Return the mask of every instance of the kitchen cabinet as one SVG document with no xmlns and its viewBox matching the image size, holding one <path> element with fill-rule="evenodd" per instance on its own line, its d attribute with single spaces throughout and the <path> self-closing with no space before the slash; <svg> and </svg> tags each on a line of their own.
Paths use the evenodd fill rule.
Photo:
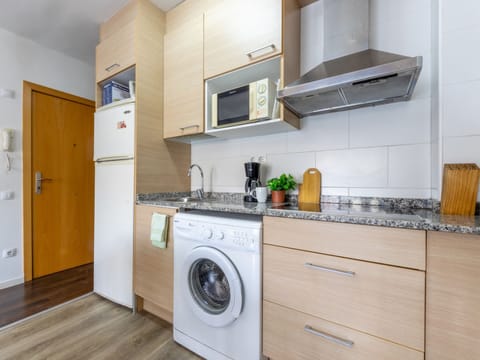
<svg viewBox="0 0 480 360">
<path fill-rule="evenodd" d="M 167 32 L 165 36 L 165 90 L 164 127 L 163 132 L 164 138 L 172 138 L 185 135 L 200 134 L 204 132 L 203 109 L 204 94 L 203 87 L 203 13 L 198 11 L 195 16 L 186 19 L 183 23 L 171 28 L 167 27 Z"/>
<path fill-rule="evenodd" d="M 103 83 L 112 79 L 118 80 L 124 78 L 129 79 L 134 77 L 136 84 L 135 109 L 135 193 L 190 191 L 190 180 L 187 175 L 187 171 L 190 164 L 190 145 L 178 143 L 167 143 L 163 140 L 164 84 L 163 58 L 164 54 L 165 14 L 148 0 L 133 0 L 110 19 L 100 26 L 100 42 L 97 48 L 97 107 L 101 107 Z M 119 67 L 115 67 L 108 76 L 104 71 L 105 67 L 111 60 L 129 68 L 119 72 Z M 125 62 L 110 59 L 118 59 L 116 54 L 129 60 Z"/>
<path fill-rule="evenodd" d="M 224 1 L 205 13 L 205 78 L 209 78 L 282 53 L 282 0 L 265 0 L 259 1 L 249 0 Z"/>
<path fill-rule="evenodd" d="M 300 127 L 299 119 L 280 105 L 279 118 L 220 129 L 212 129 L 209 111 L 211 92 L 225 86 L 227 90 L 252 81 L 271 76 L 272 81 L 280 80 L 280 87 L 299 78 L 300 30 L 300 9 L 296 1 L 282 0 L 249 1 L 229 0 L 187 0 L 167 13 L 167 29 L 165 37 L 165 111 L 164 138 L 182 142 L 187 142 L 203 137 L 233 138 L 262 135 L 295 130 Z M 267 67 L 268 71 L 263 74 L 261 68 L 234 73 L 233 70 L 243 70 L 254 64 L 258 65 L 265 60 L 275 59 L 275 68 Z M 212 76 L 228 73 L 233 76 L 221 79 Z M 215 81 L 219 79 L 219 83 L 204 84 L 204 79 Z M 249 77 L 252 73 L 259 74 L 253 80 Z"/>
<path fill-rule="evenodd" d="M 137 296 L 137 303 L 140 303 L 140 308 L 152 313 L 165 320 L 171 322 L 173 321 L 173 247 L 174 243 L 173 234 L 173 217 L 178 210 L 170 208 L 161 208 L 152 206 L 136 205 L 135 212 L 134 271 L 134 291 Z M 154 213 L 166 214 L 169 218 L 167 247 L 163 249 L 153 246 L 150 239 L 150 230 L 151 218 Z"/>
<path fill-rule="evenodd" d="M 478 340 L 480 336 L 480 315 L 479 311 L 480 297 L 480 236 L 439 232 L 428 232 L 427 242 L 426 323 L 426 360 L 433 360 L 480 359 L 480 349 Z"/>
<path fill-rule="evenodd" d="M 118 73 L 127 69 L 135 64 L 134 43 L 134 22 L 132 21 L 107 38 L 102 40 L 96 48 L 96 81 L 100 82 Z"/>
<path fill-rule="evenodd" d="M 264 323 L 263 342 L 264 355 L 274 359 L 302 358 L 307 359 L 322 356 L 333 359 L 424 359 L 425 309 L 425 231 L 392 229 L 370 226 L 332 223 L 271 217 L 264 217 Z"/>
</svg>

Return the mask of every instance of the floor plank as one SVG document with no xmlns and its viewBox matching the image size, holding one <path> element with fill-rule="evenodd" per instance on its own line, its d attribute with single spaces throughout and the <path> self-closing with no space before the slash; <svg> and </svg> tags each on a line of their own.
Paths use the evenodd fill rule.
<svg viewBox="0 0 480 360">
<path fill-rule="evenodd" d="M 66 302 L 93 291 L 93 264 L 88 264 L 43 277 L 35 279 L 29 282 L 0 290 L 0 327 L 1 327 Z"/>
<path fill-rule="evenodd" d="M 155 360 L 159 359 L 170 360 L 192 360 L 201 358 L 175 343 L 172 338 L 172 328 L 170 324 L 148 313 L 132 314 L 130 310 L 115 304 L 97 295 L 93 294 L 22 322 L 0 331 L 0 360 L 14 359 L 85 360 L 122 359 Z"/>
</svg>

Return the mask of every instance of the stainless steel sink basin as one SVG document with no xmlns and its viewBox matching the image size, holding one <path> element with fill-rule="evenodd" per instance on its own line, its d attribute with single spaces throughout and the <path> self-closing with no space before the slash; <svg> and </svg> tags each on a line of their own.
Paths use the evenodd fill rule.
<svg viewBox="0 0 480 360">
<path fill-rule="evenodd" d="M 177 197 L 173 198 L 167 198 L 163 199 L 164 201 L 177 202 L 185 203 L 192 202 L 200 202 L 205 200 L 203 199 L 196 198 L 190 197 Z"/>
</svg>

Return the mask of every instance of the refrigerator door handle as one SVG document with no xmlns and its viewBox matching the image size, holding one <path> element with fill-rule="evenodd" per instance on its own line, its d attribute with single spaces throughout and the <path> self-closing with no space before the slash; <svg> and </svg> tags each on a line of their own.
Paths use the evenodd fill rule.
<svg viewBox="0 0 480 360">
<path fill-rule="evenodd" d="M 99 163 L 114 161 L 120 161 L 131 160 L 135 158 L 132 156 L 111 156 L 109 157 L 102 157 L 95 160 L 98 164 Z"/>
</svg>

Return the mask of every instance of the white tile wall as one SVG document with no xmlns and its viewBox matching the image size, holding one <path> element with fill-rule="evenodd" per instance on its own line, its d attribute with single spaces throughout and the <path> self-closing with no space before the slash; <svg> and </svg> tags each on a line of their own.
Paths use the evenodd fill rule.
<svg viewBox="0 0 480 360">
<path fill-rule="evenodd" d="M 371 47 L 412 56 L 420 55 L 424 57 L 424 67 L 412 101 L 317 116 L 303 119 L 301 131 L 284 134 L 233 140 L 216 140 L 192 145 L 192 161 L 206 167 L 207 190 L 243 192 L 244 178 L 243 163 L 251 157 L 265 156 L 266 161 L 262 166 L 262 180 L 285 173 L 290 173 L 301 182 L 303 172 L 310 167 L 317 167 L 322 173 L 323 188 L 322 193 L 326 195 L 377 196 L 431 198 L 431 174 L 430 151 L 431 125 L 431 20 L 431 0 L 370 0 L 371 23 L 370 28 Z M 302 41 L 306 44 L 314 44 L 316 29 L 310 25 L 303 28 Z M 301 62 L 303 70 L 312 66 L 317 52 L 306 50 Z M 199 186 L 198 175 L 194 174 L 192 189 Z M 320 16 L 309 12 L 308 17 Z"/>
<path fill-rule="evenodd" d="M 478 26 L 480 10 L 480 1 L 476 0 L 442 0 L 443 10 L 444 15 L 443 22 L 443 31 L 446 32 L 462 28 L 473 26 Z"/>
<path fill-rule="evenodd" d="M 480 51 L 480 26 L 474 26 L 448 31 L 443 33 L 443 49 L 441 55 L 443 62 L 443 66 L 441 70 L 443 74 L 444 85 L 455 83 L 461 83 L 476 80 L 480 80 L 480 65 L 479 67 Z M 448 18 L 448 14 L 444 15 Z"/>
<path fill-rule="evenodd" d="M 400 188 L 419 188 L 430 189 L 431 185 L 430 172 L 430 167 L 431 155 L 430 157 L 431 148 L 430 144 L 418 144 L 414 145 L 389 147 L 389 176 L 388 183 L 389 187 Z"/>
<path fill-rule="evenodd" d="M 316 166 L 322 173 L 322 182 L 324 186 L 339 187 L 387 187 L 388 170 L 387 153 L 387 147 L 379 148 L 357 149 L 334 151 L 325 151 L 316 153 Z"/>
<path fill-rule="evenodd" d="M 480 51 L 480 24 L 478 20 L 480 11 L 480 2 L 476 0 L 439 0 L 442 11 L 441 28 L 439 32 L 441 55 L 439 74 L 440 84 L 440 110 L 438 156 L 432 160 L 438 164 L 439 183 L 441 179 L 442 170 L 445 163 L 464 163 L 473 162 L 480 166 L 480 122 L 478 94 L 480 93 L 480 69 L 479 65 Z M 441 193 L 440 188 L 436 192 L 438 197 Z M 478 199 L 480 202 L 480 190 Z"/>
<path fill-rule="evenodd" d="M 310 151 L 314 151 L 338 149 L 344 149 L 348 148 L 348 137 L 349 115 L 348 111 L 309 117 L 302 120 L 302 130 L 288 133 L 287 142 L 287 148 L 288 152 Z"/>
<path fill-rule="evenodd" d="M 362 147 L 392 145 L 423 143 L 428 143 L 430 139 L 430 99 L 423 99 L 415 99 L 408 102 L 403 102 L 379 106 L 372 108 L 365 108 L 359 109 L 350 113 L 350 147 Z"/>
<path fill-rule="evenodd" d="M 480 81 L 474 81 L 470 82 L 465 82 L 454 84 L 444 86 L 444 94 L 443 113 L 444 117 L 443 128 L 444 133 L 449 136 L 480 135 L 480 113 L 479 109 Z"/>
</svg>

